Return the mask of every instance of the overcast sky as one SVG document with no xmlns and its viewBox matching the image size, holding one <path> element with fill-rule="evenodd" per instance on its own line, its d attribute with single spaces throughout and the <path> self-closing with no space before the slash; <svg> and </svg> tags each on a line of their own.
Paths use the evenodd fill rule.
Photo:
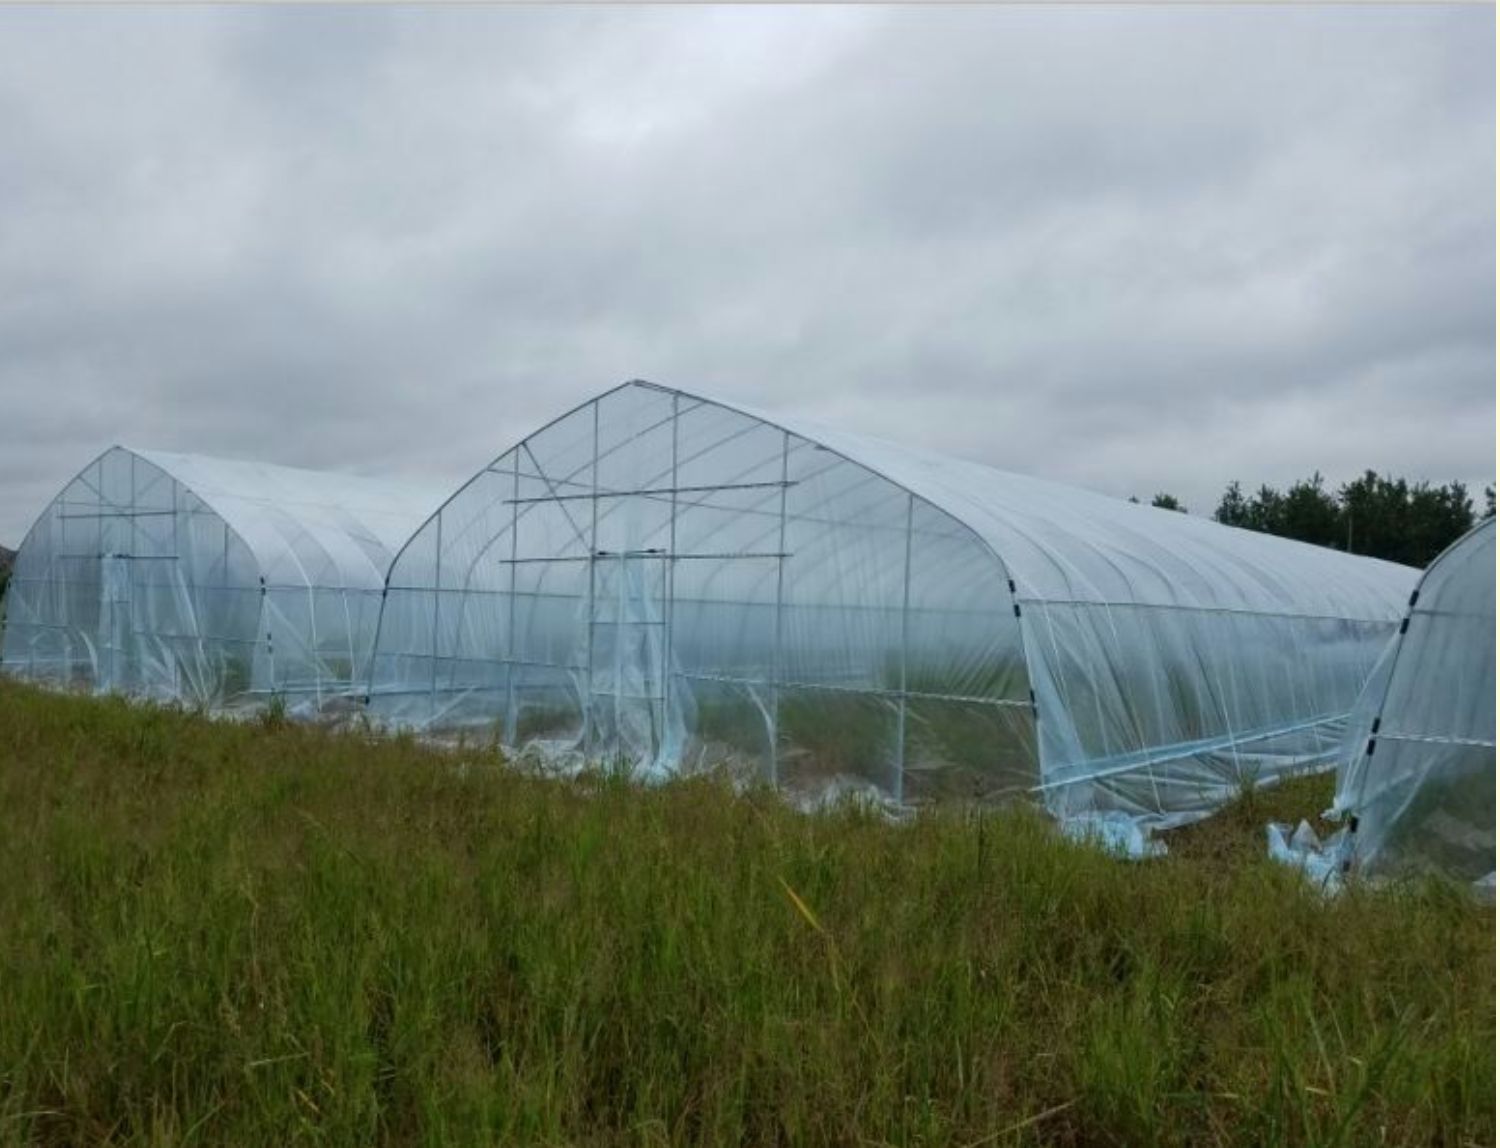
<svg viewBox="0 0 1500 1148">
<path fill-rule="evenodd" d="M 1208 513 L 1228 479 L 1281 484 L 1319 469 L 1337 483 L 1367 468 L 1481 488 L 1495 472 L 1495 16 L 1493 7 L 1172 8 L 288 8 L 0 9 L 0 543 L 14 544 L 61 484 L 110 442 L 458 482 L 560 410 L 631 376 L 701 390 L 1116 494 L 1171 491 Z"/>
</svg>

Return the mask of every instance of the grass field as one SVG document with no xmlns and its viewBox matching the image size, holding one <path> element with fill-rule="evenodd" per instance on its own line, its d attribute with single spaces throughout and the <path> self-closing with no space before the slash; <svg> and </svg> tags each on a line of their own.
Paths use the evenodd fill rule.
<svg viewBox="0 0 1500 1148">
<path fill-rule="evenodd" d="M 1474 1145 L 1495 1143 L 1494 913 L 1443 887 L 1355 893 L 1328 904 L 1262 856 L 1265 819 L 1314 814 L 1329 798 L 1322 779 L 1251 797 L 1213 822 L 1179 833 L 1169 858 L 1128 864 L 1062 840 L 1034 815 L 929 813 L 902 827 L 854 810 L 808 818 L 763 793 L 739 797 L 704 779 L 644 791 L 605 777 L 563 783 L 519 775 L 485 752 L 459 755 L 279 723 L 213 724 L 177 712 L 52 695 L 0 682 L 0 1144 L 113 1144 L 1062 1145 Z"/>
</svg>

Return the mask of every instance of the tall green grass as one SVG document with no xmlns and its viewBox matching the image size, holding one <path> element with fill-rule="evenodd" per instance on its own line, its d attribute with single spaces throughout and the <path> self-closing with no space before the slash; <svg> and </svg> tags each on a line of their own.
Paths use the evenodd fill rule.
<svg viewBox="0 0 1500 1148">
<path fill-rule="evenodd" d="M 1435 885 L 1323 902 L 1292 873 L 1260 860 L 1259 806 L 1226 817 L 1227 850 L 1202 826 L 1165 860 L 1130 865 L 1061 839 L 1033 815 L 930 812 L 901 827 L 855 809 L 809 818 L 762 792 L 740 797 L 703 778 L 646 791 L 606 776 L 565 783 L 520 775 L 488 751 L 448 753 L 273 721 L 215 724 L 174 711 L 60 696 L 0 683 L 0 1144 L 1018 1145 L 1485 1144 L 1494 1143 L 1494 915 Z"/>
</svg>

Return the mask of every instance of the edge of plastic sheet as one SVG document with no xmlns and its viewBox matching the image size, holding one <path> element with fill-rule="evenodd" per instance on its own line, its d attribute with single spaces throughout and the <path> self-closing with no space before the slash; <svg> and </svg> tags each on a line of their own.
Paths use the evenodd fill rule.
<svg viewBox="0 0 1500 1148">
<path fill-rule="evenodd" d="M 1335 894 L 1341 889 L 1352 851 L 1352 836 L 1344 829 L 1337 830 L 1325 840 L 1321 839 L 1306 820 L 1301 820 L 1294 831 L 1287 823 L 1273 822 L 1266 825 L 1268 854 L 1272 859 L 1301 871 L 1316 888 L 1328 894 Z"/>
<path fill-rule="evenodd" d="M 1165 844 L 1152 838 L 1151 827 L 1137 817 L 1122 811 L 1078 813 L 1061 818 L 1058 823 L 1064 835 L 1073 840 L 1097 846 L 1114 855 L 1135 860 L 1164 856 L 1168 850 Z"/>
</svg>

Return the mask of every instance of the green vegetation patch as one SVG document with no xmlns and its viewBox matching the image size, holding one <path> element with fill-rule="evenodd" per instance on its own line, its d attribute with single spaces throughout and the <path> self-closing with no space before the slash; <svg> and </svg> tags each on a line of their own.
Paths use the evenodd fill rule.
<svg viewBox="0 0 1500 1148">
<path fill-rule="evenodd" d="M 1224 832 L 1255 837 L 1258 848 L 1213 849 L 1206 825 L 1162 861 L 1131 865 L 1066 841 L 1025 810 L 981 816 L 937 808 L 900 827 L 857 809 L 805 817 L 763 791 L 739 797 L 711 778 L 645 790 L 606 776 L 553 782 L 506 768 L 493 751 L 450 753 L 282 722 L 214 723 L 173 711 L 0 687 L 0 1144 L 159 1144 L 940 1145 L 1485 1144 L 1494 1143 L 1494 913 L 1438 885 L 1322 901 L 1297 875 L 1261 859 L 1259 812 L 1226 817 Z"/>
</svg>

